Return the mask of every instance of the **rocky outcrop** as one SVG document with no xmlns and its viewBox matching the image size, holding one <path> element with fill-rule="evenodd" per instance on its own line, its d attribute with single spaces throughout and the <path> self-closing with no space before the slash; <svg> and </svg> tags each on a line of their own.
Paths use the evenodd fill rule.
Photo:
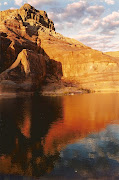
<svg viewBox="0 0 119 180">
<path fill-rule="evenodd" d="M 22 52 L 20 52 L 16 60 L 12 65 L 12 66 L 2 73 L 1 73 L 0 77 L 1 85 L 1 91 L 7 91 L 8 86 L 10 91 L 13 89 L 16 90 L 22 89 L 27 90 L 32 90 L 32 88 L 34 88 L 41 83 L 44 78 L 46 74 L 46 65 L 44 57 L 40 54 L 36 54 L 32 51 L 23 49 Z M 32 59 L 33 57 L 33 61 Z M 33 86 L 34 84 L 34 87 Z"/>
<path fill-rule="evenodd" d="M 35 8 L 28 4 L 24 4 L 20 9 L 12 10 L 1 11 L 0 14 L 0 21 L 5 21 L 6 23 L 6 20 L 11 19 L 19 20 L 19 21 L 23 22 L 26 26 L 29 25 L 34 26 L 32 25 L 36 26 L 42 24 L 42 26 L 44 26 L 52 30 L 55 30 L 53 21 L 49 19 L 46 12 L 41 10 L 41 11 L 35 9 Z"/>
<path fill-rule="evenodd" d="M 45 11 L 41 11 L 37 10 L 29 4 L 24 4 L 20 9 L 3 11 L 0 12 L 1 19 L 0 22 L 0 27 L 1 39 L 0 43 L 1 48 L 0 65 L 0 73 L 1 71 L 0 80 L 3 88 L 6 84 L 15 87 L 15 89 L 20 89 L 22 86 L 22 89 L 38 89 L 42 83 L 48 84 L 55 81 L 60 82 L 65 82 L 66 86 L 68 82 L 72 87 L 74 83 L 78 90 L 83 89 L 87 89 L 93 91 L 119 91 L 119 58 L 110 56 L 99 51 L 94 50 L 84 45 L 78 41 L 73 39 L 67 38 L 58 33 L 56 33 L 53 22 L 49 19 Z"/>
<path fill-rule="evenodd" d="M 16 91 L 21 91 L 25 90 L 26 91 L 30 91 L 39 90 L 42 84 L 46 77 L 51 76 L 58 78 L 58 77 L 61 78 L 62 74 L 62 70 L 61 63 L 57 63 L 56 61 L 52 60 L 50 60 L 41 54 L 35 53 L 31 50 L 29 50 L 23 49 L 19 54 L 15 62 L 6 70 L 0 75 L 0 81 L 1 91 L 4 92 L 9 88 L 9 91 L 13 91 L 18 90 Z"/>
</svg>

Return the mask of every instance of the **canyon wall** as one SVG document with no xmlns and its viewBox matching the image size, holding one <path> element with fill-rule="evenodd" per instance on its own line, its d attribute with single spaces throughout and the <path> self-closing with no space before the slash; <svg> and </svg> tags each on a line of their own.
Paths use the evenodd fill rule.
<svg viewBox="0 0 119 180">
<path fill-rule="evenodd" d="M 113 51 L 111 52 L 106 52 L 105 54 L 109 55 L 113 57 L 119 57 L 119 51 Z"/>
<path fill-rule="evenodd" d="M 55 31 L 54 23 L 48 17 L 46 12 L 37 10 L 29 4 L 26 4 L 19 9 L 2 11 L 0 13 L 0 32 L 1 36 L 0 47 L 1 45 L 0 54 L 0 87 L 2 87 L 3 91 L 5 87 L 20 89 L 27 89 L 28 91 L 42 88 L 42 84 L 47 84 L 50 80 L 59 82 L 60 81 L 66 82 L 70 82 L 77 85 L 78 89 L 87 89 L 93 91 L 119 91 L 119 56 L 113 57 L 96 50 L 91 49 L 80 42 L 76 40 L 65 37 Z"/>
</svg>

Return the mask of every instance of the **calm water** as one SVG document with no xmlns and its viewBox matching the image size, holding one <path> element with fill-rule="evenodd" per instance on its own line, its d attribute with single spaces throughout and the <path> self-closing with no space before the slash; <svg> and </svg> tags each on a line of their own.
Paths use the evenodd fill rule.
<svg viewBox="0 0 119 180">
<path fill-rule="evenodd" d="M 38 96 L 30 97 L 6 98 L 0 98 L 0 180 L 10 179 L 12 180 L 23 179 L 54 179 L 111 179 L 115 178 L 119 179 L 119 94 L 84 94 L 80 95 L 59 97 L 42 97 Z"/>
</svg>

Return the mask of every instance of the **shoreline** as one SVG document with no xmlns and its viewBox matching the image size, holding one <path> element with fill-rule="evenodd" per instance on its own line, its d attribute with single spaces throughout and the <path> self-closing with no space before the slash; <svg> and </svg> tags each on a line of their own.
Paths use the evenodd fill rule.
<svg viewBox="0 0 119 180">
<path fill-rule="evenodd" d="M 85 94 L 95 94 L 100 93 L 98 94 L 102 93 L 100 94 L 106 94 L 111 93 L 109 94 L 115 93 L 119 93 L 119 91 L 91 91 L 85 90 L 82 90 L 78 91 L 73 91 L 65 92 L 67 91 L 61 92 L 63 91 L 59 92 L 60 91 L 56 92 L 58 91 L 53 92 L 55 91 L 51 91 L 47 92 L 49 91 L 45 91 L 39 92 L 41 91 L 37 92 L 13 92 L 15 93 L 10 92 L 0 93 L 0 99 L 3 98 L 9 98 L 24 97 L 28 97 L 36 95 L 44 97 L 47 96 L 51 97 L 66 96 L 71 96 Z"/>
<path fill-rule="evenodd" d="M 10 88 L 8 92 L 5 88 L 5 92 L 3 89 L 0 93 L 0 98 L 7 98 L 22 97 L 38 95 L 41 96 L 69 96 L 85 94 L 94 93 L 119 93 L 119 89 L 114 88 L 100 89 L 94 89 L 96 90 L 90 89 L 85 89 L 81 87 L 77 84 L 71 82 L 55 81 L 53 82 L 52 80 L 52 82 L 45 84 L 41 86 L 41 89 L 35 91 L 31 90 L 30 92 L 30 88 L 28 91 L 21 90 L 21 91 L 14 90 L 16 89 L 10 91 Z"/>
</svg>

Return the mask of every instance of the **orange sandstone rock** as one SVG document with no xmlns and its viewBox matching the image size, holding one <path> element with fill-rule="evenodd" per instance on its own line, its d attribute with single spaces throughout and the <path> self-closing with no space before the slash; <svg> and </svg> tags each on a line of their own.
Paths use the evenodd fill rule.
<svg viewBox="0 0 119 180">
<path fill-rule="evenodd" d="M 119 51 L 113 51 L 111 52 L 106 52 L 105 54 L 109 55 L 113 57 L 119 57 Z"/>
<path fill-rule="evenodd" d="M 1 48 L 0 54 L 0 72 L 4 72 L 0 76 L 1 81 L 9 80 L 14 82 L 9 84 L 16 83 L 16 87 L 21 87 L 23 82 L 27 83 L 26 76 L 30 81 L 30 87 L 34 87 L 35 90 L 37 87 L 41 86 L 41 82 L 45 82 L 47 78 L 48 80 L 52 79 L 52 81 L 56 79 L 66 81 L 77 84 L 78 89 L 87 89 L 93 91 L 119 91 L 119 58 L 110 56 L 86 46 L 76 40 L 64 37 L 62 34 L 56 33 L 53 22 L 48 17 L 46 12 L 37 10 L 29 4 L 24 4 L 20 9 L 3 11 L 0 12 L 0 26 L 1 40 L 0 44 Z M 41 59 L 43 59 L 43 63 L 41 66 Z"/>
</svg>

